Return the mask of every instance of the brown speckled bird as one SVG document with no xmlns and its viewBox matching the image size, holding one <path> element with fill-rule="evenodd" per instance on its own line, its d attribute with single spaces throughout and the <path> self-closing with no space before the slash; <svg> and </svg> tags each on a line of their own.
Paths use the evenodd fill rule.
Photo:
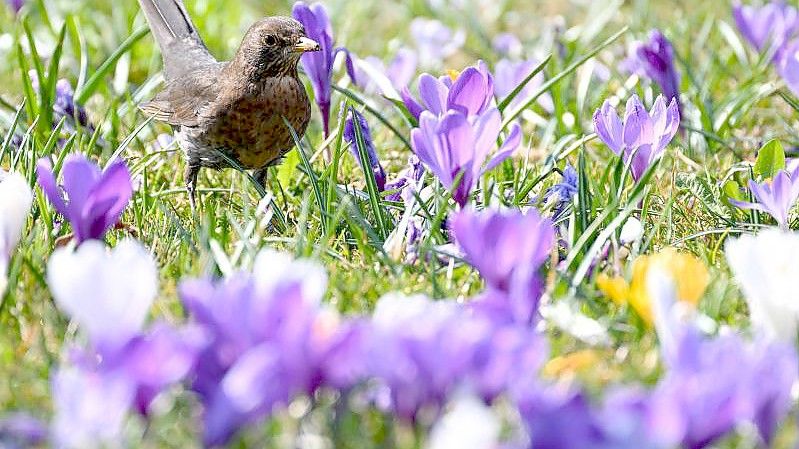
<svg viewBox="0 0 799 449">
<path fill-rule="evenodd" d="M 246 168 L 254 170 L 253 177 L 263 186 L 267 167 L 278 162 L 294 145 L 290 130 L 284 121 L 284 116 L 299 136 L 303 135 L 310 119 L 311 107 L 304 86 L 298 77 L 297 66 L 303 52 L 320 50 L 318 43 L 306 37 L 304 27 L 294 19 L 286 17 L 269 17 L 256 22 L 246 33 L 232 61 L 219 62 L 210 53 L 198 34 L 181 0 L 139 0 L 155 39 L 161 49 L 165 88 L 150 101 L 140 105 L 141 110 L 155 119 L 171 124 L 187 160 L 185 182 L 193 212 L 195 208 L 195 186 L 200 167 L 219 169 L 229 166 L 219 152 L 223 153 Z"/>
</svg>

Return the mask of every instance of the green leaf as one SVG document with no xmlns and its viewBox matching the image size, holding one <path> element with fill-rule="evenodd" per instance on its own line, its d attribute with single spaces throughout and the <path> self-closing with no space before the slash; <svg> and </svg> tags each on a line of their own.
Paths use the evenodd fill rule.
<svg viewBox="0 0 799 449">
<path fill-rule="evenodd" d="M 769 179 L 785 168 L 785 153 L 782 145 L 779 140 L 773 139 L 768 142 L 762 147 L 758 153 L 757 159 L 754 168 L 755 175 L 762 179 Z"/>
<path fill-rule="evenodd" d="M 277 170 L 277 178 L 280 184 L 285 187 L 290 185 L 296 168 L 300 161 L 300 156 L 296 151 L 292 151 L 287 154 L 282 163 Z"/>
<path fill-rule="evenodd" d="M 746 201 L 746 198 L 742 195 L 740 186 L 738 182 L 733 180 L 730 180 L 725 183 L 723 187 L 723 191 L 725 195 L 726 199 L 731 200 L 730 199 L 738 201 Z"/>
</svg>

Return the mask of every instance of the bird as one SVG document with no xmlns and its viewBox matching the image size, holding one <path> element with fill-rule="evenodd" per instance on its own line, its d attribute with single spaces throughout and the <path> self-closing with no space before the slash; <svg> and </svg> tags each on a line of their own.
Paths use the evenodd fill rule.
<svg viewBox="0 0 799 449">
<path fill-rule="evenodd" d="M 280 162 L 285 154 L 293 148 L 294 142 L 289 123 L 299 137 L 303 136 L 310 120 L 311 106 L 305 87 L 298 75 L 298 63 L 305 52 L 320 50 L 320 44 L 308 37 L 302 24 L 291 17 L 273 16 L 258 20 L 246 32 L 238 49 L 230 61 L 218 61 L 209 51 L 194 25 L 182 0 L 138 0 L 162 56 L 164 87 L 151 100 L 141 103 L 138 108 L 147 116 L 170 125 L 186 159 L 184 180 L 192 212 L 196 212 L 195 193 L 198 174 L 202 167 L 219 169 L 231 166 L 225 157 L 232 159 L 246 169 L 252 169 L 255 180 L 264 188 L 267 168 Z"/>
</svg>

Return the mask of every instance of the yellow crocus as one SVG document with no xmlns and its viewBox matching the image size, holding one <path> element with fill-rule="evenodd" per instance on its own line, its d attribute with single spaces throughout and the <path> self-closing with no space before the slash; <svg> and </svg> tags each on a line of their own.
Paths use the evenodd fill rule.
<svg viewBox="0 0 799 449">
<path fill-rule="evenodd" d="M 678 299 L 696 307 L 709 282 L 709 274 L 705 265 L 696 257 L 688 253 L 680 252 L 673 248 L 667 248 L 656 254 L 638 257 L 633 263 L 632 270 L 632 279 L 629 283 L 622 277 L 612 277 L 602 274 L 597 277 L 597 286 L 608 298 L 620 304 L 628 303 L 647 324 L 652 325 L 653 321 L 651 302 L 647 288 L 647 278 L 653 268 L 659 269 L 670 274 L 675 283 Z"/>
</svg>

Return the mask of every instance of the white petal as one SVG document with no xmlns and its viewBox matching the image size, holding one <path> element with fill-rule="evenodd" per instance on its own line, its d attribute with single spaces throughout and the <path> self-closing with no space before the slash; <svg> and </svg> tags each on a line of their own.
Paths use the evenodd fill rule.
<svg viewBox="0 0 799 449">
<path fill-rule="evenodd" d="M 270 249 L 263 249 L 256 257 L 253 267 L 253 273 L 260 291 L 266 292 L 281 284 L 296 282 L 302 285 L 302 293 L 305 300 L 311 303 L 319 303 L 324 295 L 327 285 L 327 276 L 324 268 L 316 262 L 309 260 L 294 260 L 291 255 Z"/>
<path fill-rule="evenodd" d="M 0 257 L 7 257 L 18 243 L 28 215 L 30 211 L 33 195 L 25 179 L 17 173 L 12 173 L 5 176 L 0 183 Z"/>
<path fill-rule="evenodd" d="M 799 235 L 769 228 L 756 236 L 745 235 L 737 239 L 731 239 L 726 247 L 727 260 L 746 298 L 750 311 L 753 326 L 765 336 L 786 341 L 795 340 L 799 315 L 799 291 L 796 287 L 796 281 L 799 277 Z"/>
<path fill-rule="evenodd" d="M 493 449 L 498 446 L 501 428 L 500 421 L 494 412 L 475 397 L 466 395 L 457 398 L 451 408 L 438 422 L 433 428 L 427 449 Z"/>
<path fill-rule="evenodd" d="M 62 248 L 55 251 L 49 260 L 47 277 L 50 289 L 59 307 L 89 333 L 96 343 L 121 343 L 140 331 L 152 303 L 157 293 L 158 275 L 156 264 L 147 249 L 135 240 L 123 240 L 113 250 L 109 250 L 102 242 L 90 240 L 85 242 L 74 251 L 70 248 Z"/>
<path fill-rule="evenodd" d="M 642 224 L 638 219 L 634 217 L 630 217 L 625 223 L 621 231 L 620 236 L 620 240 L 622 244 L 632 243 L 637 241 L 643 237 L 644 232 L 644 228 Z"/>
</svg>

